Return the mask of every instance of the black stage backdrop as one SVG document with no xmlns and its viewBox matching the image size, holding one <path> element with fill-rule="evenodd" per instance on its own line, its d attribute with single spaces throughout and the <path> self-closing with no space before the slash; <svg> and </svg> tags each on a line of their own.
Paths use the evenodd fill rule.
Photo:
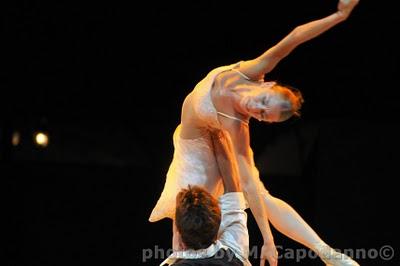
<svg viewBox="0 0 400 266">
<path fill-rule="evenodd" d="M 0 103 L 0 176 L 3 199 L 2 220 L 6 221 L 1 239 L 5 242 L 2 257 L 5 266 L 57 265 L 157 265 L 169 254 L 171 245 L 171 221 L 165 220 L 150 224 L 147 219 L 163 188 L 166 173 L 173 154 L 172 134 L 180 119 L 181 104 L 185 96 L 208 71 L 215 67 L 255 57 L 273 45 L 298 25 L 328 15 L 336 9 L 336 1 L 285 1 L 216 2 L 194 1 L 177 4 L 166 2 L 129 3 L 107 2 L 15 1 L 2 8 L 2 60 Z M 399 265 L 397 185 L 400 142 L 398 89 L 399 69 L 398 12 L 392 3 L 362 0 L 350 18 L 323 35 L 299 47 L 266 77 L 288 83 L 302 90 L 305 100 L 301 119 L 270 125 L 253 122 L 251 126 L 251 140 L 260 174 L 270 193 L 290 203 L 319 234 L 329 244 L 358 258 L 361 265 Z M 308 250 L 273 229 L 276 244 L 280 253 L 279 265 L 323 265 Z M 260 234 L 252 215 L 248 212 L 252 264 L 257 265 L 261 241 Z M 33 144 L 33 134 L 39 130 L 49 133 L 49 147 L 40 148 Z"/>
</svg>

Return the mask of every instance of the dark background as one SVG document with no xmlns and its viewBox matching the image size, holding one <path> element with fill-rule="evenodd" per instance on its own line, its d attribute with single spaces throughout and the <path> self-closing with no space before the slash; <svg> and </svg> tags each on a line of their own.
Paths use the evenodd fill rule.
<svg viewBox="0 0 400 266">
<path fill-rule="evenodd" d="M 250 2 L 189 2 L 181 3 L 97 2 L 89 3 L 22 1 L 9 3 L 1 9 L 2 27 L 2 60 L 0 103 L 0 172 L 3 203 L 4 236 L 3 265 L 158 265 L 171 247 L 171 222 L 166 220 L 151 224 L 147 219 L 163 188 L 166 173 L 173 154 L 172 134 L 180 118 L 181 104 L 185 96 L 208 71 L 215 67 L 253 58 L 272 46 L 298 25 L 328 15 L 336 10 L 336 1 L 284 1 Z M 271 193 L 291 204 L 328 244 L 340 249 L 350 248 L 368 252 L 358 260 L 361 265 L 399 265 L 398 248 L 397 188 L 399 152 L 398 103 L 399 66 L 398 13 L 393 4 L 362 0 L 350 18 L 323 35 L 299 47 L 276 67 L 266 79 L 277 79 L 301 89 L 305 98 L 301 119 L 270 125 L 253 122 L 251 126 L 253 148 L 262 179 Z M 252 261 L 256 266 L 261 240 L 254 218 L 249 214 L 249 227 L 252 249 Z M 275 241 L 281 255 L 303 247 L 274 230 Z M 33 144 L 33 133 L 38 130 L 49 132 L 50 144 L 45 150 Z M 323 265 L 320 260 L 281 258 L 279 265 Z M 377 252 L 387 244 L 395 250 L 394 258 L 385 261 Z M 19 132 L 21 139 L 19 146 L 11 146 L 12 132 Z"/>
</svg>

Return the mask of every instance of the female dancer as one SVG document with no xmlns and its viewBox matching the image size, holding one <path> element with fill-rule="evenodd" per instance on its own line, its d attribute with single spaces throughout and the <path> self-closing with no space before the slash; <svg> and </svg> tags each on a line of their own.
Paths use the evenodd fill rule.
<svg viewBox="0 0 400 266">
<path fill-rule="evenodd" d="M 263 236 L 264 244 L 261 250 L 261 264 L 266 258 L 270 265 L 277 265 L 277 252 L 270 229 L 268 221 L 282 233 L 315 251 L 327 265 L 359 265 L 344 254 L 339 254 L 323 242 L 320 238 L 300 216 L 296 211 L 285 202 L 270 195 L 259 179 L 259 175 L 254 163 L 252 151 L 250 147 L 249 130 L 248 124 L 251 117 L 261 121 L 274 122 L 281 122 L 298 113 L 302 103 L 301 94 L 275 82 L 264 82 L 264 75 L 272 70 L 277 64 L 281 60 L 300 44 L 316 37 L 339 23 L 347 19 L 354 7 L 358 4 L 358 0 L 340 0 L 336 12 L 324 18 L 307 23 L 297 27 L 277 44 L 255 59 L 217 68 L 211 71 L 204 79 L 199 82 L 191 93 L 185 98 L 182 109 L 181 122 L 174 132 L 174 157 L 167 174 L 167 179 L 162 193 L 149 219 L 152 223 L 166 217 L 174 219 L 175 198 L 179 190 L 189 184 L 203 186 L 215 196 L 221 195 L 223 187 L 213 149 L 211 137 L 211 132 L 220 130 L 232 145 L 239 168 L 241 184 L 250 208 Z M 174 238 L 173 247 L 178 249 L 177 242 Z"/>
</svg>

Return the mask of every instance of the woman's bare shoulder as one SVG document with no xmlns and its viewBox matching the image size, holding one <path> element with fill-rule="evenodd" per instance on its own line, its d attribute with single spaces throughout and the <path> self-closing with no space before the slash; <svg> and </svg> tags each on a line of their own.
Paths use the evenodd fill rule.
<svg viewBox="0 0 400 266">
<path fill-rule="evenodd" d="M 236 86 L 239 83 L 243 82 L 243 78 L 236 72 L 233 70 L 226 70 L 228 71 L 224 71 L 218 74 L 215 78 L 213 89 L 225 89 Z"/>
</svg>

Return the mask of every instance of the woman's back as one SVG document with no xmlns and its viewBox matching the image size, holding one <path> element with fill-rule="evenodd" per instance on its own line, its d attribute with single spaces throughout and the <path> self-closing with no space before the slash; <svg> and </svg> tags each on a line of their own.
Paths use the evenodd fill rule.
<svg viewBox="0 0 400 266">
<path fill-rule="evenodd" d="M 159 200 L 150 217 L 149 221 L 156 221 L 166 217 L 173 218 L 175 207 L 175 197 L 179 190 L 190 185 L 199 185 L 204 187 L 211 193 L 217 197 L 223 193 L 223 189 L 222 182 L 212 146 L 210 131 L 219 127 L 217 113 L 211 99 L 211 89 L 215 78 L 219 73 L 233 68 L 236 64 L 233 65 L 220 67 L 213 70 L 201 81 L 197 84 L 193 91 L 185 98 L 182 108 L 181 123 L 176 129 L 173 137 L 174 145 L 174 154 L 173 159 L 168 171 L 166 180 L 163 191 Z"/>
</svg>

